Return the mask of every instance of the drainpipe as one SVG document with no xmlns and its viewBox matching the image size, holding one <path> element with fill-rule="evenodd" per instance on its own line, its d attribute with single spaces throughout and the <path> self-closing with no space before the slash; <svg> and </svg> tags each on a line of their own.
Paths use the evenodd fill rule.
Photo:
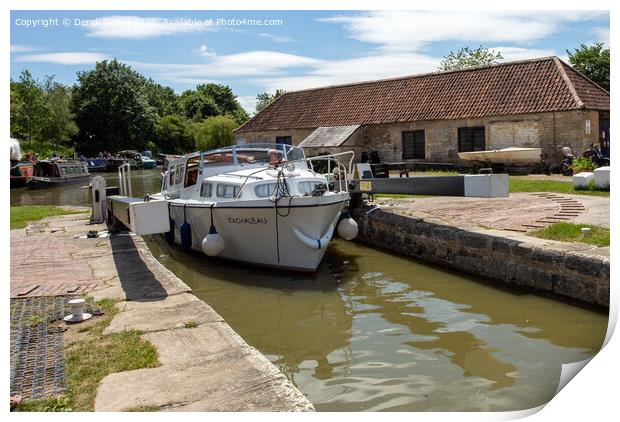
<svg viewBox="0 0 620 422">
<path fill-rule="evenodd" d="M 556 128 L 556 121 L 555 112 L 552 112 L 553 122 L 553 139 L 554 161 L 556 165 L 558 162 L 557 151 L 557 147 Z"/>
</svg>

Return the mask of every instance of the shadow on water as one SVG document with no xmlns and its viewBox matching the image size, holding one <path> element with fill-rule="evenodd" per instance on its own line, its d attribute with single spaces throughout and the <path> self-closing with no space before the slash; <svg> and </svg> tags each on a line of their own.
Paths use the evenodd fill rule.
<svg viewBox="0 0 620 422">
<path fill-rule="evenodd" d="M 113 259 L 120 280 L 121 286 L 126 296 L 127 300 L 134 301 L 158 301 L 167 298 L 167 292 L 142 259 L 133 241 L 132 236 L 125 234 L 116 234 L 109 237 L 113 253 Z"/>
</svg>

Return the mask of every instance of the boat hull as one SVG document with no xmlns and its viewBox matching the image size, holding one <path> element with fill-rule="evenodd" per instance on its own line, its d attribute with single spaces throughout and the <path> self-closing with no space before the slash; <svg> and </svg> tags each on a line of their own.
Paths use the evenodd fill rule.
<svg viewBox="0 0 620 422">
<path fill-rule="evenodd" d="M 541 148 L 504 148 L 506 149 L 458 153 L 460 159 L 464 161 L 485 162 L 513 165 L 528 165 L 540 163 L 541 159 Z"/>
<path fill-rule="evenodd" d="M 32 177 L 27 186 L 32 189 L 41 188 L 46 188 L 69 184 L 84 182 L 88 182 L 90 179 L 90 174 L 85 174 L 83 175 L 78 175 L 71 177 Z"/>
<path fill-rule="evenodd" d="M 323 197 L 296 197 L 292 199 L 289 207 L 289 198 L 280 200 L 277 209 L 270 200 L 225 202 L 215 204 L 213 208 L 213 218 L 215 227 L 218 233 L 224 240 L 225 246 L 219 257 L 257 265 L 300 271 L 315 271 L 319 265 L 336 228 L 340 214 L 349 198 L 347 192 Z M 174 223 L 174 243 L 181 244 L 181 226 L 185 221 L 191 226 L 191 248 L 202 253 L 202 242 L 211 227 L 211 212 L 210 205 L 183 201 L 170 201 L 170 215 Z"/>
</svg>

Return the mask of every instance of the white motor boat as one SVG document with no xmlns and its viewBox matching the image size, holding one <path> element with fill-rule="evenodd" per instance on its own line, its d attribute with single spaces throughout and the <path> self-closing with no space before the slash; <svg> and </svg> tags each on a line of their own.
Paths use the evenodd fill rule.
<svg viewBox="0 0 620 422">
<path fill-rule="evenodd" d="M 315 271 L 320 263 L 336 229 L 342 237 L 351 240 L 357 233 L 357 224 L 349 217 L 341 219 L 341 213 L 349 202 L 349 187 L 353 156 L 353 152 L 306 158 L 302 149 L 282 144 L 246 144 L 190 154 L 170 162 L 163 176 L 161 193 L 149 195 L 148 201 L 166 200 L 168 204 L 171 231 L 165 234 L 168 241 L 206 254 L 248 263 L 304 271 Z M 326 174 L 318 171 L 319 165 Z"/>
<path fill-rule="evenodd" d="M 464 161 L 472 161 L 498 163 L 510 165 L 529 165 L 539 163 L 541 162 L 541 148 L 524 148 L 510 147 L 505 149 L 468 152 L 462 152 L 458 153 L 459 158 Z"/>
</svg>

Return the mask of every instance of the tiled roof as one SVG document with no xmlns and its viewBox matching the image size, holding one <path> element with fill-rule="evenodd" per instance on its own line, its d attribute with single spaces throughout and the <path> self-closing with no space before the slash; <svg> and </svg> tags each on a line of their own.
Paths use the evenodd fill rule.
<svg viewBox="0 0 620 422">
<path fill-rule="evenodd" d="M 609 93 L 605 91 L 556 57 L 505 63 L 456 71 L 440 72 L 405 77 L 287 92 L 235 131 L 238 132 L 362 124 L 374 124 L 415 121 L 444 120 L 582 109 L 609 110 Z"/>
</svg>

